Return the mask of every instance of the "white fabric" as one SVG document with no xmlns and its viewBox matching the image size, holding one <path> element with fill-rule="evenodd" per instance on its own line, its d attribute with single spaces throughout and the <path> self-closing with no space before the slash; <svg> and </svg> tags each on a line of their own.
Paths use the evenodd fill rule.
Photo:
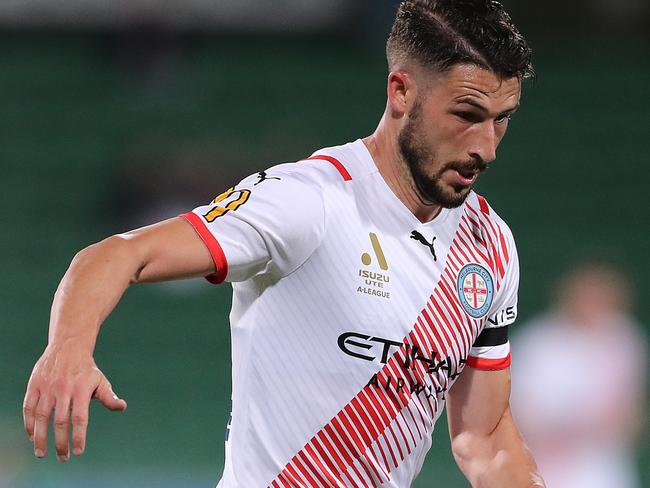
<svg viewBox="0 0 650 488">
<path fill-rule="evenodd" d="M 513 340 L 517 351 L 512 373 L 513 381 L 512 408 L 523 434 L 534 453 L 541 472 L 550 488 L 639 488 L 640 484 L 634 464 L 633 442 L 647 368 L 645 361 L 645 338 L 640 335 L 638 325 L 621 315 L 605 318 L 603 326 L 580 326 L 559 315 L 550 314 L 539 317 L 525 327 Z"/>
<path fill-rule="evenodd" d="M 470 354 L 472 357 L 497 360 L 496 359 L 506 358 L 510 353 L 510 343 L 508 342 L 502 345 L 492 346 L 472 347 Z"/>
<path fill-rule="evenodd" d="M 473 342 L 484 327 L 502 326 L 515 320 L 518 267 L 512 235 L 501 219 L 472 193 L 463 207 L 443 211 L 432 221 L 422 225 L 386 185 L 363 142 L 359 141 L 315 153 L 336 158 L 350 175 L 349 182 L 331 161 L 315 160 L 279 165 L 242 181 L 230 197 L 193 211 L 221 245 L 229 266 L 227 281 L 233 282 L 233 302 L 231 315 L 233 367 L 232 419 L 226 445 L 226 465 L 219 488 L 279 486 L 366 486 L 409 487 L 419 471 L 431 443 L 432 427 L 444 408 L 444 395 L 465 366 Z M 459 302 L 458 273 L 469 263 L 488 271 L 494 286 L 490 307 L 481 317 L 471 317 Z M 245 189 L 251 192 L 243 204 L 208 223 L 203 216 L 240 198 Z M 488 289 L 467 281 L 470 300 L 482 300 Z M 498 353 L 475 350 L 479 358 L 496 359 Z M 414 231 L 434 247 L 412 238 Z M 502 265 L 501 272 L 496 264 L 497 253 Z"/>
</svg>

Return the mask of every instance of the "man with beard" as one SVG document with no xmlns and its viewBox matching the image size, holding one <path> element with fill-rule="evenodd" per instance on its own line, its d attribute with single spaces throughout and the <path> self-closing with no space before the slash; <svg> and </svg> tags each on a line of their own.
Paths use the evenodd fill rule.
<svg viewBox="0 0 650 488">
<path fill-rule="evenodd" d="M 78 253 L 55 295 L 48 346 L 33 370 L 24 404 L 25 427 L 39 457 L 45 456 L 47 427 L 53 412 L 56 449 L 60 461 L 69 459 L 68 433 L 71 422 L 73 453 L 83 453 L 90 397 L 117 411 L 126 409 L 92 359 L 98 328 L 130 284 L 202 276 L 214 283 L 232 282 L 233 409 L 227 438 L 225 471 L 218 487 L 409 487 L 419 472 L 431 443 L 433 426 L 447 404 L 453 455 L 472 486 L 501 487 L 544 486 L 510 413 L 510 353 L 506 330 L 517 316 L 518 261 L 511 232 L 485 200 L 471 189 L 494 157 L 520 99 L 522 80 L 532 75 L 531 51 L 499 3 L 491 0 L 410 0 L 401 4 L 387 44 L 389 71 L 386 110 L 375 132 L 365 139 L 317 151 L 307 160 L 275 166 L 243 180 L 208 204 L 172 220 L 109 238 Z"/>
</svg>

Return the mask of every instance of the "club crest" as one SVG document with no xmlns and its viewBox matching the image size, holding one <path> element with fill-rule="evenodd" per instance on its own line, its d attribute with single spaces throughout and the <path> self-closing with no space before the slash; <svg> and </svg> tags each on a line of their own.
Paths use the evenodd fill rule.
<svg viewBox="0 0 650 488">
<path fill-rule="evenodd" d="M 470 264 L 463 267 L 459 273 L 457 283 L 457 290 L 460 301 L 466 312 L 473 318 L 480 318 L 486 315 L 493 301 L 494 295 L 494 285 L 492 277 L 485 268 L 477 264 Z"/>
</svg>

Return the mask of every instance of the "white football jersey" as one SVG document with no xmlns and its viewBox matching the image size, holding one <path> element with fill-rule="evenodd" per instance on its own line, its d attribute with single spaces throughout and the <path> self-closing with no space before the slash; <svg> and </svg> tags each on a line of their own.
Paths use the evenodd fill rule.
<svg viewBox="0 0 650 488">
<path fill-rule="evenodd" d="M 208 246 L 218 270 L 210 282 L 232 281 L 232 414 L 227 433 L 225 469 L 218 488 L 295 487 L 409 487 L 420 470 L 430 445 L 433 427 L 445 404 L 445 394 L 466 366 L 498 370 L 510 365 L 510 351 L 505 331 L 517 316 L 518 261 L 511 231 L 480 196 L 473 192 L 459 209 L 443 209 L 433 221 L 422 224 L 394 194 L 383 179 L 363 141 L 319 151 L 305 161 L 279 165 L 249 177 L 216 198 L 212 203 L 184 215 Z"/>
</svg>

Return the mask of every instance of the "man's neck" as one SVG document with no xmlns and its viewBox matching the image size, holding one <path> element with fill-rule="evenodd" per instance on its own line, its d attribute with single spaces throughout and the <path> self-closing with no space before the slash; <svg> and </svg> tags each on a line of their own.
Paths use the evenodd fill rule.
<svg viewBox="0 0 650 488">
<path fill-rule="evenodd" d="M 441 209 L 440 205 L 424 202 L 418 191 L 411 175 L 400 153 L 398 145 L 398 133 L 389 126 L 383 117 L 375 132 L 362 140 L 369 151 L 380 173 L 393 192 L 420 222 L 425 223 L 434 219 L 439 213 Z"/>
</svg>

